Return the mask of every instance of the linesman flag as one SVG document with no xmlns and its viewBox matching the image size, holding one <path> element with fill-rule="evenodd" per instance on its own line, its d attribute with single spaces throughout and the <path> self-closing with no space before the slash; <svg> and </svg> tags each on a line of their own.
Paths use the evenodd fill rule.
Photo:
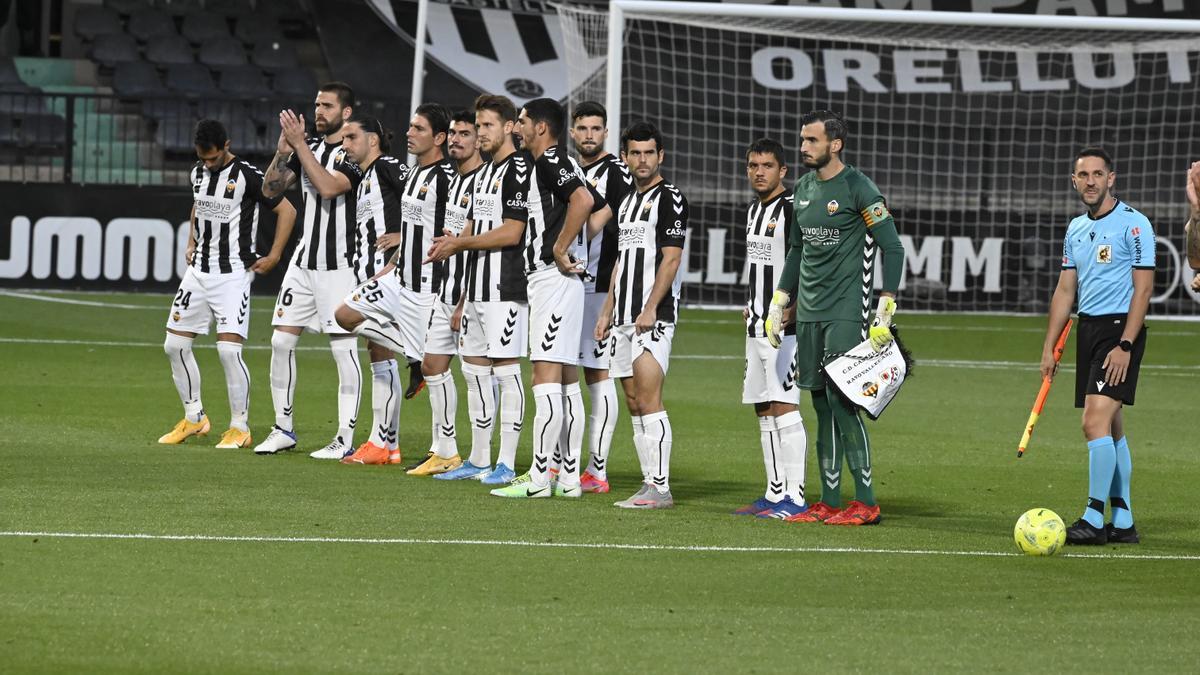
<svg viewBox="0 0 1200 675">
<path fill-rule="evenodd" d="M 878 419 L 900 390 L 912 370 L 912 359 L 896 334 L 896 338 L 877 353 L 873 350 L 870 340 L 866 340 L 849 351 L 825 364 L 824 369 L 827 377 L 850 403 L 861 409 L 873 420 Z M 893 334 L 898 333 L 893 326 Z"/>
</svg>

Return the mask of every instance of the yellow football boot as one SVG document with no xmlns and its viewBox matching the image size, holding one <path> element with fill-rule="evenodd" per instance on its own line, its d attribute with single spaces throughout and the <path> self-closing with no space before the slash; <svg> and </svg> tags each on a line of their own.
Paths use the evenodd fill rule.
<svg viewBox="0 0 1200 675">
<path fill-rule="evenodd" d="M 198 422 L 190 422 L 186 417 L 178 422 L 172 430 L 158 439 L 159 444 L 181 444 L 188 438 L 192 436 L 203 436 L 208 434 L 211 428 L 210 422 L 205 414 Z"/>
</svg>

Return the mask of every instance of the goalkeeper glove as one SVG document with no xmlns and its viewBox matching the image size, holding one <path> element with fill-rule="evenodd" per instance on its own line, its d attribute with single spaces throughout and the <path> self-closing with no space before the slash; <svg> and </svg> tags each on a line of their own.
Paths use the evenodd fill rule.
<svg viewBox="0 0 1200 675">
<path fill-rule="evenodd" d="M 765 323 L 766 338 L 773 348 L 778 348 L 781 344 L 781 336 L 783 328 L 783 311 L 791 302 L 791 297 L 786 291 L 776 290 L 773 295 Z"/>
<path fill-rule="evenodd" d="M 896 303 L 892 297 L 881 295 L 874 318 L 869 331 L 869 337 L 873 350 L 877 353 L 895 339 L 891 330 L 893 316 L 897 308 Z"/>
</svg>

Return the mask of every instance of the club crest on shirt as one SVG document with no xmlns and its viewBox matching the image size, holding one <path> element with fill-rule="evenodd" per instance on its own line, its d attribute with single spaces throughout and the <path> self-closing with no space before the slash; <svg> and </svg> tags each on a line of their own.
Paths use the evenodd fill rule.
<svg viewBox="0 0 1200 675">
<path fill-rule="evenodd" d="M 778 223 L 774 220 L 768 222 L 766 229 L 766 236 L 773 236 L 775 230 Z"/>
<path fill-rule="evenodd" d="M 340 149 L 339 149 L 335 156 L 335 163 L 339 164 L 344 163 L 345 155 L 345 151 Z"/>
<path fill-rule="evenodd" d="M 459 204 L 461 208 L 467 208 L 469 205 L 469 199 L 468 195 L 464 194 L 461 198 Z"/>
<path fill-rule="evenodd" d="M 830 200 L 826 206 L 828 215 L 833 216 L 837 212 L 839 208 L 839 204 L 837 200 Z"/>
<path fill-rule="evenodd" d="M 419 195 L 418 196 L 423 199 L 426 195 L 428 191 L 428 185 L 422 185 L 419 191 Z"/>
<path fill-rule="evenodd" d="M 599 187 L 598 186 L 598 181 L 595 177 L 588 179 L 588 181 L 593 188 Z"/>
<path fill-rule="evenodd" d="M 1097 249 L 1097 255 L 1096 262 L 1102 264 L 1110 264 L 1112 261 L 1112 249 L 1111 245 L 1105 244 L 1099 246 Z"/>
<path fill-rule="evenodd" d="M 498 178 L 493 181 L 491 190 L 494 192 L 498 190 L 499 190 L 500 184 L 500 179 Z"/>
<path fill-rule="evenodd" d="M 368 178 L 363 181 L 364 190 L 369 192 L 371 189 L 371 180 L 372 179 Z"/>
<path fill-rule="evenodd" d="M 644 205 L 642 210 L 644 214 L 648 214 L 651 210 L 653 206 L 653 200 L 648 200 Z"/>
</svg>

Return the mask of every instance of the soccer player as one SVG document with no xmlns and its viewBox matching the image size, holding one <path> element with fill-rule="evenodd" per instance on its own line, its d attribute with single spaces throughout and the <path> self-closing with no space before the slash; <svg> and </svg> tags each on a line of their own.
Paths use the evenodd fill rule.
<svg viewBox="0 0 1200 675">
<path fill-rule="evenodd" d="M 510 485 L 492 491 L 491 495 L 514 498 L 581 497 L 580 468 L 583 400 L 578 378 L 578 340 L 584 313 L 584 289 L 581 275 L 585 273 L 586 242 L 583 228 L 595 203 L 561 141 L 566 112 L 554 99 L 542 98 L 527 102 L 519 115 L 519 130 L 532 167 L 526 202 L 525 227 L 518 230 L 516 221 L 509 221 L 500 229 L 524 240 L 530 316 L 530 353 L 535 409 L 532 465 L 529 472 L 513 480 Z M 555 487 L 551 486 L 549 463 L 565 427 L 569 428 Z"/>
<path fill-rule="evenodd" d="M 433 425 L 431 449 L 423 461 L 407 471 L 413 475 L 434 475 L 444 479 L 463 464 L 458 452 L 456 435 L 457 389 L 449 366 L 458 349 L 458 336 L 461 323 L 465 260 L 466 254 L 460 253 L 438 263 L 434 274 L 436 298 L 427 330 L 422 372 L 429 389 Z M 476 178 L 484 163 L 479 153 L 474 112 L 462 110 L 452 116 L 447 142 L 449 156 L 456 164 L 457 170 L 450 184 L 442 232 L 454 236 L 470 235 L 469 217 Z"/>
<path fill-rule="evenodd" d="M 358 165 L 363 175 L 356 189 L 356 210 L 358 225 L 354 269 L 357 286 L 336 310 L 335 319 L 341 328 L 367 339 L 372 372 L 372 404 L 373 420 L 369 438 L 353 454 L 341 459 L 343 463 L 370 464 L 396 464 L 402 460 L 397 438 L 401 391 L 396 352 L 404 353 L 403 339 L 394 325 L 402 314 L 399 281 L 395 273 L 394 256 L 402 238 L 401 204 L 409 169 L 389 154 L 392 134 L 376 118 L 356 115 L 344 126 L 343 145 L 348 159 Z"/>
<path fill-rule="evenodd" d="M 796 340 L 793 308 L 786 317 L 780 347 L 773 348 L 765 336 L 764 325 L 774 288 L 779 288 L 790 237 L 788 226 L 792 219 L 793 205 L 792 196 L 782 184 L 788 173 L 784 150 L 779 141 L 763 138 L 752 143 L 746 154 L 746 172 L 756 197 L 748 206 L 746 217 L 746 236 L 748 295 L 743 317 L 746 323 L 746 367 L 742 403 L 753 404 L 758 419 L 767 484 L 765 496 L 733 512 L 737 515 L 756 515 L 763 518 L 785 519 L 805 511 L 804 487 L 807 440 L 799 409 L 799 392 L 793 372 Z"/>
<path fill-rule="evenodd" d="M 1133 405 L 1139 369 L 1145 348 L 1146 330 L 1144 323 L 1152 291 L 1155 263 L 1155 236 L 1149 219 L 1113 195 L 1116 176 L 1111 157 L 1102 149 L 1093 147 L 1081 150 L 1074 160 L 1071 181 L 1088 212 L 1070 221 L 1064 239 L 1062 267 L 1050 306 L 1047 333 L 1041 360 L 1041 371 L 1044 378 L 1052 378 L 1057 368 L 1052 352 L 1078 295 L 1078 315 L 1075 407 L 1083 409 L 1082 426 L 1089 454 L 1089 481 L 1087 505 L 1081 518 L 1066 529 L 1066 544 L 1139 543 L 1139 536 L 1134 524 L 1130 502 L 1131 454 L 1122 413 L 1123 405 Z M 1112 524 L 1104 526 L 1105 498 L 1111 504 Z"/>
<path fill-rule="evenodd" d="M 837 113 L 816 110 L 801 117 L 802 164 L 812 170 L 797 179 L 794 190 L 794 210 L 790 249 L 763 328 L 772 347 L 782 345 L 783 311 L 796 301 L 796 378 L 800 388 L 810 391 L 818 422 L 817 451 L 821 475 L 821 501 L 787 520 L 852 526 L 879 524 L 880 511 L 874 496 L 870 440 L 856 408 L 841 399 L 822 371 L 823 363 L 869 339 L 877 352 L 893 339 L 890 328 L 896 305 L 894 298 L 900 282 L 904 252 L 893 219 L 880 192 L 868 177 L 840 159 L 848 138 L 848 125 Z M 872 293 L 875 256 L 879 248 L 883 251 L 884 281 L 873 322 L 868 323 L 868 310 Z M 855 499 L 841 510 L 840 481 L 843 455 L 851 470 L 855 486 Z"/>
<path fill-rule="evenodd" d="M 257 454 L 270 454 L 296 447 L 293 414 L 296 377 L 295 352 L 302 331 L 323 332 L 330 336 L 330 345 L 338 373 L 338 430 L 331 443 L 309 455 L 319 459 L 340 459 L 353 451 L 353 433 L 358 413 L 362 376 L 355 336 L 344 332 L 333 317 L 342 300 L 355 286 L 354 262 L 356 231 L 355 191 L 362 174 L 357 164 L 347 159 L 342 144 L 345 123 L 352 116 L 353 90 L 341 81 L 320 85 L 314 104 L 314 124 L 320 138 L 306 140 L 303 119 L 287 109 L 280 113 L 281 130 L 276 153 L 265 176 L 262 193 L 269 198 L 279 195 L 299 178 L 301 187 L 303 232 L 277 298 L 272 339 L 271 388 L 276 420 L 269 436 L 254 449 Z"/>
<path fill-rule="evenodd" d="M 1185 226 L 1185 233 L 1186 241 L 1185 248 L 1190 267 L 1196 272 L 1191 285 L 1193 291 L 1200 292 L 1200 162 L 1194 162 L 1189 171 L 1186 192 L 1190 209 L 1189 221 Z"/>
<path fill-rule="evenodd" d="M 202 403 L 200 374 L 191 348 L 196 334 L 207 334 L 214 318 L 217 325 L 217 350 L 225 375 L 231 414 L 231 424 L 216 447 L 221 448 L 245 448 L 252 442 L 248 424 L 250 378 L 242 356 L 242 344 L 248 335 L 250 287 L 255 273 L 267 275 L 279 261 L 297 216 L 291 204 L 281 197 L 265 198 L 260 188 L 264 177 L 254 166 L 230 153 L 230 141 L 221 122 L 205 118 L 195 126 L 194 141 L 198 161 L 191 172 L 193 203 L 186 258 L 188 264 L 167 320 L 164 348 L 186 416 L 169 432 L 158 439 L 161 444 L 180 444 L 193 435 L 206 435 L 211 428 Z M 260 259 L 255 249 L 260 204 L 272 209 L 277 216 L 275 236 L 270 252 Z"/>
<path fill-rule="evenodd" d="M 512 139 L 518 112 L 509 98 L 485 93 L 475 101 L 476 125 L 480 149 L 492 156 L 476 176 L 471 207 L 472 235 L 436 237 L 428 255 L 431 262 L 440 262 L 468 250 L 464 309 L 459 351 L 468 391 L 468 409 L 473 426 L 472 451 L 465 464 L 444 476 L 456 479 L 474 478 L 490 485 L 504 485 L 515 479 L 515 458 L 525 410 L 525 398 L 519 360 L 526 354 L 528 334 L 528 311 L 522 236 L 524 231 L 531 164 L 528 152 L 517 152 Z M 499 383 L 500 451 L 494 470 L 491 466 L 491 436 L 496 413 L 493 378 Z"/>
<path fill-rule="evenodd" d="M 586 101 L 577 105 L 572 114 L 571 135 L 578 153 L 585 179 L 597 192 L 611 212 L 600 233 L 590 240 L 587 257 L 587 273 L 583 276 L 585 295 L 582 329 L 580 333 L 579 356 L 590 397 L 589 433 L 588 444 L 590 459 L 581 480 L 583 492 L 606 493 L 610 490 L 606 470 L 618 413 L 616 388 L 609 374 L 609 346 L 606 341 L 597 341 L 594 335 L 595 325 L 604 304 L 618 250 L 618 229 L 615 216 L 623 199 L 632 189 L 633 179 L 626 165 L 619 158 L 604 150 L 608 135 L 606 109 L 598 102 Z"/>
<path fill-rule="evenodd" d="M 671 425 L 662 402 L 662 394 L 678 312 L 681 283 L 680 269 L 689 213 L 687 199 L 659 173 L 666 154 L 662 136 L 656 125 L 641 121 L 627 127 L 621 137 L 622 157 L 635 179 L 634 189 L 623 199 L 618 212 L 618 260 L 611 276 L 608 294 L 593 333 L 598 342 L 611 336 L 609 374 L 621 379 L 633 427 L 634 441 L 644 480 L 636 494 L 614 504 L 619 507 L 637 509 L 671 508 L 674 504 L 669 485 L 669 466 L 673 440 Z"/>
</svg>

